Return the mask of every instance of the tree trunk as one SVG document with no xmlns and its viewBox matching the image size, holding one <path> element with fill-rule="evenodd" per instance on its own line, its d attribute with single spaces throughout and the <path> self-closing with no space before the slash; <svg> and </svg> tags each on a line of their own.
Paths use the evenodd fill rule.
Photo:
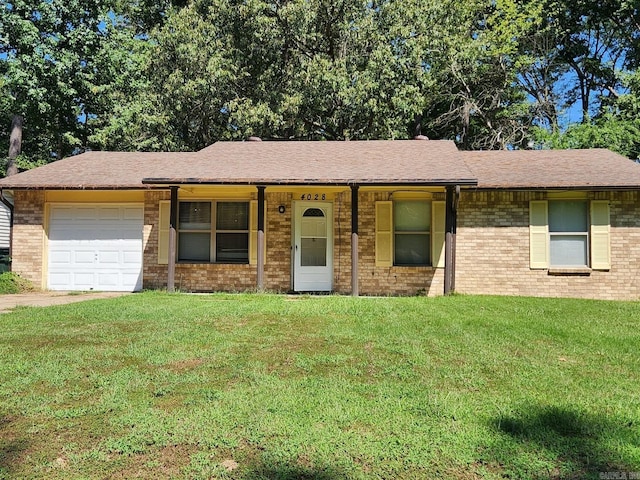
<svg viewBox="0 0 640 480">
<path fill-rule="evenodd" d="M 6 176 L 14 175 L 18 173 L 18 169 L 15 160 L 21 152 L 23 122 L 24 120 L 22 116 L 18 115 L 14 115 L 12 119 L 10 139 L 8 162 L 7 163 Z"/>
</svg>

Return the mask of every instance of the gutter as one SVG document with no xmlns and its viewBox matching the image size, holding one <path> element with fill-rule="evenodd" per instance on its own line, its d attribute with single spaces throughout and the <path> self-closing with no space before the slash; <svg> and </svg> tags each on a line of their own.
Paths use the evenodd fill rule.
<svg viewBox="0 0 640 480">
<path fill-rule="evenodd" d="M 614 191 L 618 192 L 631 191 L 636 191 L 640 190 L 640 185 L 629 185 L 599 186 L 595 185 L 579 186 L 515 186 L 511 187 L 503 186 L 480 186 L 480 185 L 475 188 L 467 189 L 479 192 L 501 191 L 514 192 L 541 191 Z"/>
<path fill-rule="evenodd" d="M 369 181 L 357 180 L 318 180 L 314 179 L 306 180 L 220 180 L 212 180 L 193 178 L 144 178 L 142 181 L 143 185 L 171 186 L 172 185 L 225 185 L 248 186 L 257 185 L 280 186 L 353 186 L 357 185 L 361 187 L 376 186 L 451 186 L 461 185 L 472 187 L 477 187 L 477 179 L 445 179 L 423 180 L 373 180 Z"/>
</svg>

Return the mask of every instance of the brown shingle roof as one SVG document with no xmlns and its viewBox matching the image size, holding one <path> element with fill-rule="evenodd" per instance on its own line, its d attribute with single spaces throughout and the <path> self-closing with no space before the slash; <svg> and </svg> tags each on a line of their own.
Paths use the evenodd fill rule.
<svg viewBox="0 0 640 480">
<path fill-rule="evenodd" d="M 640 165 L 625 157 L 605 149 L 583 149 L 579 150 L 531 150 L 509 151 L 470 151 L 460 152 L 463 159 L 478 179 L 478 188 L 505 189 L 529 189 L 534 188 L 557 189 L 591 189 L 595 188 L 616 189 L 633 189 L 640 188 Z"/>
<path fill-rule="evenodd" d="M 243 184 L 431 184 L 435 185 L 452 183 L 475 184 L 475 177 L 461 159 L 454 143 L 449 141 L 352 141 L 348 142 L 218 142 L 198 152 L 190 153 L 146 153 L 90 152 L 58 161 L 39 168 L 0 180 L 0 188 L 81 189 L 142 188 L 159 184 L 184 183 Z"/>
<path fill-rule="evenodd" d="M 0 188 L 31 189 L 125 189 L 144 188 L 141 181 L 144 176 L 152 174 L 156 165 L 187 162 L 194 153 L 105 152 L 101 151 L 94 151 L 70 157 L 0 180 Z"/>
<path fill-rule="evenodd" d="M 294 142 L 283 141 L 279 142 L 218 142 L 198 152 L 198 162 L 167 165 L 155 169 L 154 174 L 144 181 L 151 183 L 219 183 L 314 184 L 446 184 L 454 183 L 475 184 L 475 177 L 460 158 L 455 144 L 450 141 L 400 141 Z"/>
<path fill-rule="evenodd" d="M 352 141 L 347 142 L 218 142 L 198 152 L 176 153 L 89 152 L 62 160 L 0 180 L 0 188 L 15 189 L 128 189 L 151 188 L 155 185 L 187 183 L 238 184 L 370 184 L 475 185 L 477 181 L 478 188 L 521 189 L 540 188 L 577 188 L 640 189 L 640 165 L 606 149 L 574 150 L 459 152 L 452 141 Z"/>
</svg>

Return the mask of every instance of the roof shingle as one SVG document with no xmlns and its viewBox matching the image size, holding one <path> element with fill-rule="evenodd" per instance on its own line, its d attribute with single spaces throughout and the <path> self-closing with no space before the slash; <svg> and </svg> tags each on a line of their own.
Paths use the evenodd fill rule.
<svg viewBox="0 0 640 480">
<path fill-rule="evenodd" d="M 137 189 L 172 184 L 238 184 L 379 185 L 388 184 L 440 185 L 457 184 L 492 189 L 530 189 L 535 188 L 558 189 L 640 189 L 640 165 L 606 149 L 493 151 L 459 152 L 452 141 L 423 141 L 273 142 L 218 142 L 198 152 L 169 153 L 127 152 L 89 152 L 68 158 L 0 180 L 0 189 Z"/>
<path fill-rule="evenodd" d="M 452 183 L 475 184 L 475 177 L 461 159 L 454 143 L 449 141 L 351 141 L 347 142 L 218 142 L 198 152 L 188 153 L 152 153 L 90 152 L 51 163 L 42 167 L 0 180 L 0 188 L 79 189 L 143 188 L 158 184 L 195 183 L 230 184 L 431 184 L 435 185 Z"/>
<path fill-rule="evenodd" d="M 606 149 L 576 149 L 574 150 L 528 150 L 506 151 L 466 151 L 460 153 L 465 162 L 478 178 L 478 188 L 497 189 L 591 189 L 597 188 L 612 189 L 640 189 L 640 165 L 623 156 Z"/>
</svg>

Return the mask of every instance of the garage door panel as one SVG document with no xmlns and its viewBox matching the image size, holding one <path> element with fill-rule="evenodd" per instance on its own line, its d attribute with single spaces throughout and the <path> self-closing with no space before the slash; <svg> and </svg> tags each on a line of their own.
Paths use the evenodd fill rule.
<svg viewBox="0 0 640 480">
<path fill-rule="evenodd" d="M 90 290 L 93 288 L 95 280 L 94 277 L 96 275 L 92 272 L 82 272 L 78 273 L 72 273 L 72 285 L 75 289 L 86 290 Z"/>
<path fill-rule="evenodd" d="M 70 273 L 49 273 L 49 289 L 61 289 L 55 287 L 60 285 L 64 286 L 68 285 L 71 281 L 72 277 Z"/>
<path fill-rule="evenodd" d="M 119 235 L 120 241 L 126 242 L 127 241 L 133 242 L 135 243 L 142 240 L 142 234 L 140 230 L 136 226 L 132 226 L 134 227 L 119 230 Z"/>
<path fill-rule="evenodd" d="M 124 251 L 122 252 L 123 256 L 123 260 L 122 260 L 124 264 L 131 264 L 135 263 L 135 262 L 139 256 L 139 252 L 137 251 Z"/>
<path fill-rule="evenodd" d="M 102 220 L 120 220 L 122 216 L 122 209 L 117 207 L 111 208 L 106 207 L 101 209 L 97 212 L 98 214 L 98 218 Z"/>
<path fill-rule="evenodd" d="M 87 251 L 79 250 L 75 250 L 73 253 L 73 258 L 71 264 L 80 265 L 92 265 L 95 263 L 95 259 L 96 253 L 92 250 Z"/>
<path fill-rule="evenodd" d="M 143 220 L 143 212 L 141 209 L 137 208 L 126 208 L 125 206 L 123 214 L 123 220 L 132 220 L 138 222 Z"/>
<path fill-rule="evenodd" d="M 56 228 L 50 228 L 49 233 L 49 241 L 58 241 L 79 242 L 84 238 L 88 239 L 91 238 L 91 230 L 87 229 L 82 230 L 72 225 L 66 226 L 56 226 Z"/>
<path fill-rule="evenodd" d="M 102 289 L 112 290 L 117 287 L 119 283 L 120 277 L 119 273 L 115 272 L 108 272 L 106 273 L 97 273 L 97 279 L 98 287 Z"/>
<path fill-rule="evenodd" d="M 53 221 L 61 222 L 66 220 L 73 221 L 74 217 L 74 211 L 72 207 L 56 207 L 56 209 L 51 211 L 50 218 Z"/>
<path fill-rule="evenodd" d="M 49 259 L 51 263 L 58 264 L 67 264 L 71 262 L 72 256 L 72 252 L 68 250 L 61 250 L 59 251 L 53 251 L 49 253 Z"/>
<path fill-rule="evenodd" d="M 143 208 L 141 204 L 113 204 L 109 205 L 52 205 L 50 211 L 49 242 L 49 288 L 56 290 L 87 290 L 130 291 L 142 289 L 142 252 Z"/>
<path fill-rule="evenodd" d="M 113 269 L 113 265 L 118 265 L 122 263 L 121 256 L 121 252 L 117 250 L 107 251 L 99 251 L 99 254 L 97 262 L 97 266 L 108 266 Z"/>
<path fill-rule="evenodd" d="M 125 285 L 137 285 L 136 290 L 140 290 L 142 287 L 142 276 L 140 272 L 122 272 L 122 276 L 121 283 Z"/>
<path fill-rule="evenodd" d="M 98 217 L 98 207 L 75 207 L 74 212 L 73 221 L 84 221 L 86 220 L 93 221 Z"/>
</svg>

